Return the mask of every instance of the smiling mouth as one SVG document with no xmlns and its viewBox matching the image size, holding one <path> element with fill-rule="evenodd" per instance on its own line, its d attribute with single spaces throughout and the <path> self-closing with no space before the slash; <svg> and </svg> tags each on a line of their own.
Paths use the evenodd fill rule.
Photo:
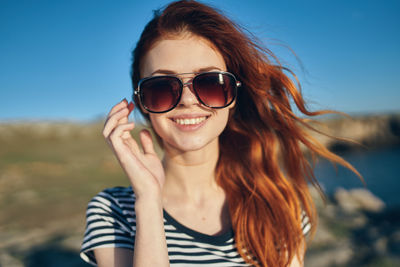
<svg viewBox="0 0 400 267">
<path fill-rule="evenodd" d="M 210 117 L 208 116 L 202 116 L 204 117 L 188 118 L 172 118 L 172 120 L 176 123 L 180 125 L 196 125 L 201 123 Z"/>
</svg>

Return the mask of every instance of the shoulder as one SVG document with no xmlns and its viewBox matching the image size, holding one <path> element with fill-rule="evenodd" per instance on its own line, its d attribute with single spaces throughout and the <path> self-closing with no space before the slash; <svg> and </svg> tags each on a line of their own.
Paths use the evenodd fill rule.
<svg viewBox="0 0 400 267">
<path fill-rule="evenodd" d="M 301 226 L 303 234 L 304 235 L 306 236 L 310 231 L 312 226 L 309 218 L 304 210 L 301 213 Z"/>
<path fill-rule="evenodd" d="M 111 188 L 107 188 L 100 192 L 91 199 L 88 205 L 88 210 L 92 207 L 114 207 L 114 208 L 118 207 L 120 208 L 132 206 L 133 208 L 135 201 L 135 196 L 131 187 L 115 187 Z"/>
<path fill-rule="evenodd" d="M 112 218 L 122 223 L 126 223 L 130 224 L 134 222 L 135 218 L 135 201 L 136 199 L 133 191 L 131 187 L 114 187 L 105 189 L 93 197 L 88 204 L 86 212 L 86 217 L 88 222 L 94 219 L 99 219 L 99 216 L 109 220 Z"/>
<path fill-rule="evenodd" d="M 88 204 L 86 212 L 86 216 L 87 228 L 91 228 L 93 226 L 100 227 L 107 227 L 118 228 L 127 232 L 127 233 L 134 234 L 136 224 L 135 207 L 135 196 L 131 187 L 114 187 L 105 189 L 92 198 Z"/>
<path fill-rule="evenodd" d="M 128 198 L 130 199 L 135 198 L 134 192 L 133 191 L 131 187 L 113 187 L 111 188 L 107 188 L 97 194 L 93 199 L 95 199 L 98 197 L 103 198 L 101 197 L 108 198 L 117 200 L 120 199 Z"/>
<path fill-rule="evenodd" d="M 116 187 L 112 188 L 108 188 L 100 192 L 89 201 L 86 213 L 86 228 L 80 256 L 86 261 L 95 265 L 94 249 L 105 247 L 119 247 L 133 250 L 134 246 L 134 238 L 136 230 L 136 218 L 134 209 L 135 197 L 131 187 Z"/>
</svg>

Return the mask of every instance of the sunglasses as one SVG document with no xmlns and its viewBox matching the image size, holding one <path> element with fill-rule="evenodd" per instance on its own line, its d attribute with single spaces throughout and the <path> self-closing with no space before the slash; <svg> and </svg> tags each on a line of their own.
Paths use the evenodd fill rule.
<svg viewBox="0 0 400 267">
<path fill-rule="evenodd" d="M 227 107 L 235 100 L 237 92 L 237 87 L 241 87 L 241 83 L 237 81 L 234 75 L 228 72 L 218 71 L 195 73 L 196 74 L 191 81 L 185 83 L 178 77 L 170 75 L 157 76 L 145 78 L 139 81 L 137 90 L 133 93 L 138 96 L 140 102 L 144 109 L 152 113 L 162 113 L 167 112 L 175 108 L 180 101 L 184 86 L 192 85 L 194 93 L 199 102 L 205 106 L 217 109 Z M 193 73 L 184 73 L 176 75 L 191 74 L 195 74 Z"/>
</svg>

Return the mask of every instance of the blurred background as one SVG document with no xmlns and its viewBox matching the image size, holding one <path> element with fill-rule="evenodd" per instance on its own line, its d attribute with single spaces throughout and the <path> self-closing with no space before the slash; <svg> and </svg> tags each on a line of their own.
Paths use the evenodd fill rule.
<svg viewBox="0 0 400 267">
<path fill-rule="evenodd" d="M 152 17 L 152 11 L 165 5 L 170 1 L 106 1 L 0 0 L 0 266 L 89 266 L 79 259 L 79 250 L 85 226 L 85 211 L 88 201 L 98 192 L 107 187 L 128 185 L 123 173 L 101 136 L 103 121 L 110 108 L 124 98 L 131 99 L 132 91 L 129 75 L 132 51 L 144 26 Z M 204 2 L 220 9 L 228 16 L 256 35 L 282 62 L 296 73 L 302 85 L 302 92 L 311 109 L 332 109 L 345 112 L 352 117 L 324 117 L 319 119 L 326 125 L 314 124 L 318 129 L 335 136 L 354 139 L 358 144 L 339 141 L 318 135 L 318 139 L 354 165 L 364 177 L 366 186 L 350 171 L 321 160 L 316 166 L 315 173 L 327 195 L 326 203 L 322 201 L 317 192 L 312 191 L 320 214 L 320 224 L 314 240 L 310 243 L 305 266 L 400 266 L 400 199 L 399 195 L 400 123 L 400 73 L 397 65 L 400 60 L 400 1 L 377 1 L 255 1 L 209 1 Z M 137 115 L 131 119 L 141 122 Z"/>
</svg>

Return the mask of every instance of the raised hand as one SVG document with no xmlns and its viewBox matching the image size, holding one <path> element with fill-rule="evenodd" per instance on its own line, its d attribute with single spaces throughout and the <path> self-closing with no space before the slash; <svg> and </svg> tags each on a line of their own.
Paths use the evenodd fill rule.
<svg viewBox="0 0 400 267">
<path fill-rule="evenodd" d="M 151 135 L 147 130 L 142 130 L 139 135 L 143 150 L 141 150 L 138 144 L 132 137 L 130 132 L 135 126 L 133 122 L 129 122 L 128 117 L 134 108 L 133 102 L 128 103 L 125 99 L 112 108 L 107 117 L 103 131 L 103 135 L 113 151 L 129 179 L 137 199 L 142 198 L 152 198 L 161 199 L 161 190 L 165 180 L 165 176 L 162 164 L 156 153 L 155 153 Z"/>
</svg>

